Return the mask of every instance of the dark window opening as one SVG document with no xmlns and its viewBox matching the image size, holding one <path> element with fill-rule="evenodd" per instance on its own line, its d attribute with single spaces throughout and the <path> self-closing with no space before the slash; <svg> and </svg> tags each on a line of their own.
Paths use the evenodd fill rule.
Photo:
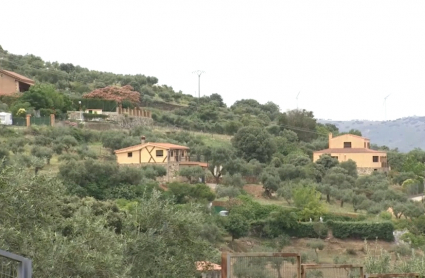
<svg viewBox="0 0 425 278">
<path fill-rule="evenodd" d="M 174 152 L 172 151 L 170 151 L 170 156 L 173 157 L 174 156 Z"/>
<path fill-rule="evenodd" d="M 370 143 L 368 141 L 367 146 L 367 148 L 370 149 Z"/>
<path fill-rule="evenodd" d="M 338 160 L 338 156 L 330 156 L 333 158 Z"/>
<path fill-rule="evenodd" d="M 128 158 L 129 157 L 132 157 L 132 154 L 134 153 L 131 152 L 127 153 Z"/>
<path fill-rule="evenodd" d="M 373 156 L 373 162 L 379 162 L 379 157 L 377 156 Z"/>
<path fill-rule="evenodd" d="M 159 157 L 163 157 L 163 150 L 156 150 L 156 156 Z"/>
<path fill-rule="evenodd" d="M 367 146 L 365 141 L 364 144 L 364 148 L 368 147 Z"/>
<path fill-rule="evenodd" d="M 344 142 L 344 148 L 351 148 L 352 146 L 351 147 L 351 142 Z"/>
<path fill-rule="evenodd" d="M 377 171 L 377 169 L 374 169 L 374 171 Z"/>
<path fill-rule="evenodd" d="M 182 157 L 184 157 L 184 151 L 182 151 L 181 154 Z"/>
</svg>

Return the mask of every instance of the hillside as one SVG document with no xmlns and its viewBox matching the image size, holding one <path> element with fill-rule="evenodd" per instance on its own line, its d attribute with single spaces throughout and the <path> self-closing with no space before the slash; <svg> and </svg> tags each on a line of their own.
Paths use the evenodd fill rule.
<svg viewBox="0 0 425 278">
<path fill-rule="evenodd" d="M 327 133 L 342 134 L 337 127 L 316 122 L 313 111 L 299 109 L 281 112 L 279 106 L 272 102 L 261 103 L 252 99 L 241 99 L 228 108 L 218 93 L 195 100 L 166 86 L 157 86 L 154 78 L 99 73 L 68 64 L 46 63 L 33 55 L 19 56 L 7 54 L 7 65 L 20 64 L 14 70 L 36 79 L 37 83 L 26 92 L 10 97 L 0 97 L 0 109 L 12 112 L 15 117 L 21 114 L 54 113 L 61 117 L 68 110 L 76 109 L 75 98 L 93 94 L 101 96 L 97 101 L 104 101 L 110 88 L 119 98 L 114 104 L 130 101 L 132 105 L 145 106 L 147 97 L 174 107 L 147 106 L 152 113 L 153 124 L 122 127 L 110 120 L 108 129 L 100 131 L 95 128 L 96 122 L 84 123 L 58 120 L 54 127 L 33 125 L 29 127 L 0 126 L 0 203 L 2 211 L 0 232 L 1 248 L 34 258 L 36 277 L 152 277 L 160 271 L 162 277 L 195 277 L 195 261 L 220 262 L 220 251 L 262 251 L 273 252 L 285 250 L 302 254 L 304 262 L 360 262 L 374 260 L 364 247 L 363 239 L 374 240 L 394 258 L 397 253 L 409 257 L 412 248 L 425 248 L 424 203 L 411 201 L 410 197 L 423 193 L 425 151 L 417 150 L 407 153 L 387 152 L 392 171 L 386 174 L 377 171 L 368 176 L 359 176 L 355 160 L 340 161 L 326 154 L 313 162 L 312 152 L 328 147 Z M 118 164 L 114 150 L 139 145 L 142 135 L 150 142 L 169 143 L 188 146 L 190 160 L 207 162 L 209 167 L 180 167 L 173 180 L 165 179 L 172 163 L 138 163 L 140 167 L 130 167 L 126 164 Z M 395 245 L 393 230 L 409 230 L 402 245 Z M 217 215 L 222 208 L 231 211 L 227 217 Z M 95 77 L 104 80 L 103 88 L 97 88 Z M 78 92 L 75 81 L 87 87 Z M 207 184 L 197 182 L 204 177 Z M 124 157 L 134 157 L 131 151 Z M 424 258 L 418 250 L 418 260 Z M 42 69 L 36 70 L 37 62 Z M 49 79 L 57 74 L 58 79 Z"/>
<path fill-rule="evenodd" d="M 318 122 L 324 124 L 328 123 L 337 126 L 340 131 L 347 132 L 352 129 L 355 129 L 361 131 L 362 135 L 370 139 L 372 143 L 382 146 L 383 145 L 387 146 L 392 149 L 397 148 L 402 152 L 407 152 L 416 148 L 425 149 L 425 142 L 423 139 L 425 136 L 425 117 L 408 117 L 390 121 L 370 121 L 366 120 L 338 121 L 325 120 L 319 119 Z"/>
</svg>

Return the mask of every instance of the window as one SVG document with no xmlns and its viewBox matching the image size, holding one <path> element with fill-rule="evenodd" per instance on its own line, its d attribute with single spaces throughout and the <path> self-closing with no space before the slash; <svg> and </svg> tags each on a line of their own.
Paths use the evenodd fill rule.
<svg viewBox="0 0 425 278">
<path fill-rule="evenodd" d="M 163 150 L 156 150 L 156 156 L 159 157 L 163 157 Z"/>
<path fill-rule="evenodd" d="M 338 160 L 338 156 L 330 156 L 333 158 Z"/>
<path fill-rule="evenodd" d="M 171 150 L 170 152 L 170 156 L 173 157 L 174 155 L 174 151 Z"/>
<path fill-rule="evenodd" d="M 182 151 L 181 154 L 182 157 L 184 157 L 184 151 Z"/>
<path fill-rule="evenodd" d="M 364 144 L 364 148 L 368 147 L 367 146 L 365 141 Z"/>
<path fill-rule="evenodd" d="M 373 156 L 373 162 L 379 162 L 379 157 L 377 156 Z"/>
<path fill-rule="evenodd" d="M 351 148 L 351 142 L 344 142 L 344 148 Z"/>
<path fill-rule="evenodd" d="M 370 143 L 368 141 L 367 146 L 367 148 L 370 149 Z"/>
<path fill-rule="evenodd" d="M 134 153 L 131 152 L 127 153 L 128 158 L 129 157 L 132 157 L 132 154 Z"/>
</svg>

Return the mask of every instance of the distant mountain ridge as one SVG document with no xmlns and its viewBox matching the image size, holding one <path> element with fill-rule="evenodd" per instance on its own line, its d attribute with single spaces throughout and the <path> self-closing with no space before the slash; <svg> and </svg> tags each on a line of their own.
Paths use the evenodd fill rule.
<svg viewBox="0 0 425 278">
<path fill-rule="evenodd" d="M 318 119 L 318 122 L 324 124 L 328 123 L 333 124 L 342 132 L 346 132 L 352 129 L 356 129 L 361 131 L 362 135 L 370 139 L 372 144 L 385 145 L 392 149 L 397 148 L 402 152 L 407 152 L 415 148 L 425 149 L 425 117 L 415 116 L 389 121 L 374 121 L 362 120 L 340 121 Z"/>
</svg>

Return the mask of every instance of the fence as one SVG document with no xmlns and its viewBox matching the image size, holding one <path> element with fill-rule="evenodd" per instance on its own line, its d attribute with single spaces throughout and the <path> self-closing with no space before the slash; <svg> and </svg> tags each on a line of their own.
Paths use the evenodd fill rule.
<svg viewBox="0 0 425 278">
<path fill-rule="evenodd" d="M 420 278 L 420 275 L 417 273 L 405 273 L 403 274 L 366 274 L 365 278 L 396 278 L 394 277 L 403 278 Z"/>
<path fill-rule="evenodd" d="M 252 277 L 266 277 L 289 278 L 296 278 L 301 277 L 301 258 L 299 254 L 295 253 L 226 253 L 222 253 L 221 274 L 221 278 Z"/>
<path fill-rule="evenodd" d="M 55 122 L 55 115 L 53 114 L 49 115 L 51 116 L 36 117 L 32 117 L 32 116 L 28 114 L 25 118 L 21 117 L 13 117 L 12 120 L 12 124 L 16 126 L 26 126 L 28 127 L 32 125 L 43 125 L 54 126 Z"/>
<path fill-rule="evenodd" d="M 43 117 L 31 117 L 30 120 L 30 124 L 33 125 L 51 125 L 51 121 L 50 116 L 47 116 Z"/>
<path fill-rule="evenodd" d="M 324 265 L 316 264 L 301 264 L 301 278 L 316 278 L 320 277 L 333 278 L 364 278 L 363 266 L 359 265 L 339 265 L 331 264 L 327 265 L 323 264 Z"/>
<path fill-rule="evenodd" d="M 26 120 L 26 118 L 24 117 L 13 117 L 12 120 L 12 124 L 16 126 L 25 126 L 27 125 Z"/>
<path fill-rule="evenodd" d="M 0 249 L 0 278 L 32 278 L 32 262 L 28 259 L 21 256 L 4 251 Z"/>
</svg>

